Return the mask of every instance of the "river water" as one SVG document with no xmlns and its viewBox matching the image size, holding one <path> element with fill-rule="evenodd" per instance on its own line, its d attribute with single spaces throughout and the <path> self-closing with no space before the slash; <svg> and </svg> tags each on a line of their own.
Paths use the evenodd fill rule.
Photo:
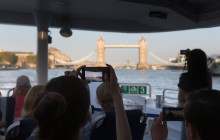
<svg viewBox="0 0 220 140">
<path fill-rule="evenodd" d="M 178 89 L 177 86 L 180 74 L 185 71 L 162 70 L 155 70 L 141 71 L 133 69 L 116 69 L 116 74 L 118 78 L 119 83 L 147 83 L 151 84 L 152 88 L 152 95 L 162 94 L 163 89 Z M 31 82 L 32 85 L 36 85 L 37 80 L 36 77 L 36 70 L 24 70 L 20 69 L 22 70 L 6 70 L 8 71 L 1 70 L 0 73 L 0 89 L 3 88 L 12 88 L 15 86 L 16 78 L 21 75 L 26 75 L 30 78 Z M 49 79 L 59 76 L 63 75 L 63 74 L 65 70 L 63 69 L 50 69 L 48 75 Z M 220 90 L 220 77 L 212 77 L 213 85 L 213 89 L 215 89 Z M 0 90 L 3 94 L 4 96 L 6 91 L 4 91 Z M 176 94 L 172 96 L 177 96 Z"/>
</svg>

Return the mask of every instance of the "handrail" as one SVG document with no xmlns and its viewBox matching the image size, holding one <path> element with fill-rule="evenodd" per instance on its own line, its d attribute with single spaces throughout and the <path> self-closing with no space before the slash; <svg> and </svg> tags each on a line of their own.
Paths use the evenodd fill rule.
<svg viewBox="0 0 220 140">
<path fill-rule="evenodd" d="M 12 88 L 8 91 L 7 96 L 8 98 L 10 93 L 12 90 L 13 92 L 15 88 Z"/>
<path fill-rule="evenodd" d="M 151 85 L 148 83 L 145 84 L 148 86 L 149 86 L 149 97 L 151 97 Z"/>
<path fill-rule="evenodd" d="M 166 91 L 178 91 L 178 89 L 164 89 L 163 92 L 163 103 L 165 100 L 165 98 L 176 100 L 177 100 L 177 98 L 167 97 L 165 95 Z"/>
<path fill-rule="evenodd" d="M 14 90 L 14 88 L 0 88 L 0 92 L 2 95 L 1 91 L 8 91 L 7 94 L 7 98 L 8 96 L 9 98 L 10 92 Z"/>
</svg>

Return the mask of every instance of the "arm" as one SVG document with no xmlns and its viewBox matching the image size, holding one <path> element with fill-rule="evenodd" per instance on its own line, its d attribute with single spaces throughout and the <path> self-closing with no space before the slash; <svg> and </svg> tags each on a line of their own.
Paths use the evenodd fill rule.
<svg viewBox="0 0 220 140">
<path fill-rule="evenodd" d="M 82 74 L 80 72 L 82 69 L 86 67 L 86 65 L 82 65 L 84 66 L 81 66 L 76 70 L 69 71 L 65 71 L 64 74 L 66 76 L 73 76 L 77 77 L 80 76 L 81 78 Z"/>
<path fill-rule="evenodd" d="M 167 122 L 165 121 L 164 120 L 162 124 L 163 113 L 161 112 L 159 116 L 159 118 L 155 118 L 152 123 L 151 130 L 151 132 L 152 140 L 166 140 L 166 139 L 168 135 L 168 133 Z"/>
<path fill-rule="evenodd" d="M 7 126 L 7 122 L 5 120 L 1 120 L 0 123 L 0 128 L 6 127 Z"/>
<path fill-rule="evenodd" d="M 186 92 L 179 87 L 178 99 L 179 103 L 184 103 L 185 101 L 185 96 Z"/>
<path fill-rule="evenodd" d="M 111 65 L 107 65 L 110 69 L 111 70 L 110 79 L 108 79 L 107 75 L 105 75 L 106 85 L 107 90 L 109 90 L 111 95 L 112 96 L 115 108 L 116 118 L 116 124 L 117 140 L 132 140 L 131 132 L 130 129 L 126 114 L 125 112 L 123 103 L 121 93 L 119 92 L 119 88 L 116 75 L 114 70 Z"/>
</svg>

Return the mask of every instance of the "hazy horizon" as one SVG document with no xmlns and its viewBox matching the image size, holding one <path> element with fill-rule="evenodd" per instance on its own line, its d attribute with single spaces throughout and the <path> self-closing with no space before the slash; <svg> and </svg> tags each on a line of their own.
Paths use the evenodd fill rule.
<svg viewBox="0 0 220 140">
<path fill-rule="evenodd" d="M 170 58 L 176 57 L 180 50 L 189 48 L 191 49 L 196 48 L 200 48 L 204 50 L 208 55 L 216 54 L 220 54 L 219 39 L 220 27 L 213 28 L 203 29 L 198 29 L 183 31 L 168 32 L 154 33 L 144 33 L 144 38 L 147 39 L 147 50 L 152 52 L 161 58 L 167 60 Z M 69 56 L 73 61 L 81 58 L 87 55 L 91 52 L 97 49 L 97 40 L 100 36 L 101 32 L 94 31 L 90 31 L 76 30 L 72 29 L 73 35 L 69 38 L 65 38 L 59 35 L 59 29 L 50 28 L 53 43 L 48 45 L 50 47 L 54 47 L 58 49 L 63 53 Z M 32 52 L 36 54 L 37 44 L 37 27 L 24 26 L 6 25 L 0 24 L 0 33 L 1 43 L 0 48 L 9 51 L 15 51 Z M 138 49 L 134 48 L 125 49 L 119 48 L 107 48 L 105 51 L 105 61 L 108 63 L 124 63 L 128 61 L 132 63 L 137 63 L 139 58 L 138 57 Z M 122 33 L 102 32 L 102 35 L 107 45 L 113 44 L 115 45 L 120 44 L 133 45 L 137 44 L 142 36 L 142 33 Z M 159 63 L 152 58 L 147 57 L 147 62 L 151 64 L 154 63 Z M 96 61 L 96 55 L 89 60 Z"/>
</svg>

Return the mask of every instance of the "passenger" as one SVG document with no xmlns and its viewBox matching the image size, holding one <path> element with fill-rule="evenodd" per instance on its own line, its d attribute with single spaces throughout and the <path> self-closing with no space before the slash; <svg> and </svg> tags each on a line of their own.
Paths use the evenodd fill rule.
<svg viewBox="0 0 220 140">
<path fill-rule="evenodd" d="M 33 104 L 38 96 L 39 96 L 45 87 L 45 85 L 37 85 L 30 88 L 30 89 L 27 94 L 25 98 L 23 107 L 22 112 L 22 116 L 20 121 L 15 122 L 8 127 L 6 134 L 6 139 L 11 139 L 12 136 L 13 138 L 13 140 L 16 140 L 25 139 L 30 136 L 30 135 L 34 129 L 37 125 L 37 123 L 34 117 L 33 110 L 34 112 Z M 22 126 L 22 123 L 28 124 L 26 126 Z M 17 127 L 20 126 L 18 131 Z M 27 128 L 28 126 L 28 130 Z"/>
<path fill-rule="evenodd" d="M 220 120 L 219 122 L 220 114 L 220 91 L 214 90 L 200 90 L 202 91 L 195 92 L 191 94 L 191 92 L 187 97 L 186 102 L 184 108 L 184 115 L 186 131 L 187 140 L 220 140 L 220 134 L 219 136 L 220 128 Z M 166 121 L 162 122 L 162 114 L 163 116 L 162 112 L 159 117 L 154 119 L 152 125 L 151 130 L 152 140 L 166 140 L 168 133 L 166 122 Z"/>
<path fill-rule="evenodd" d="M 14 118 L 14 122 L 17 121 L 21 120 L 22 118 L 21 119 L 21 114 L 24 102 L 25 97 L 28 91 L 31 87 L 30 81 L 28 77 L 24 75 L 21 76 L 17 78 L 16 86 L 14 90 L 14 92 L 12 96 L 15 100 L 15 105 Z"/>
<path fill-rule="evenodd" d="M 39 132 L 38 130 L 37 135 L 33 134 L 29 139 L 54 140 L 66 139 L 69 140 L 79 140 L 79 136 L 80 128 L 85 125 L 90 103 L 90 99 L 89 94 L 84 82 L 78 78 L 79 72 L 82 68 L 81 66 L 73 76 L 61 76 L 53 79 L 47 84 L 45 89 L 46 93 L 35 102 L 36 107 L 34 115 L 38 122 Z M 106 75 L 107 83 L 106 81 L 107 86 L 106 86 L 112 95 L 115 106 L 116 116 L 116 122 L 117 140 L 131 140 L 131 134 L 126 116 L 123 105 L 122 98 L 118 89 L 117 77 L 116 76 L 113 68 L 109 64 L 108 66 L 111 70 L 111 76 L 109 80 Z"/>
<path fill-rule="evenodd" d="M 187 68 L 188 71 L 186 73 L 182 73 L 180 77 L 178 85 L 179 89 L 178 99 L 180 103 L 184 103 L 185 99 L 185 95 L 189 92 L 196 90 L 203 89 L 212 89 L 212 81 L 211 76 L 208 69 L 207 64 L 207 57 L 205 53 L 205 52 L 200 49 L 196 49 L 189 51 L 188 49 L 188 53 L 186 54 Z"/>
<path fill-rule="evenodd" d="M 28 92 L 26 96 L 24 101 L 24 105 L 22 111 L 22 118 L 34 118 L 33 111 L 34 111 L 33 104 L 36 99 L 43 90 L 44 90 L 45 86 L 46 85 L 36 85 L 32 87 Z"/>
<path fill-rule="evenodd" d="M 101 106 L 102 108 L 102 112 L 108 111 L 115 110 L 115 108 L 112 96 L 111 95 L 107 89 L 106 87 L 106 83 L 103 83 L 99 85 L 96 90 L 96 97 L 98 102 Z M 120 93 L 122 93 L 122 90 L 124 89 L 119 88 Z"/>
<path fill-rule="evenodd" d="M 196 49 L 192 50 L 187 50 L 186 56 L 187 66 L 187 70 L 189 70 L 185 73 L 181 74 L 178 85 L 179 89 L 178 100 L 180 105 L 183 105 L 185 101 L 185 97 L 187 94 L 189 92 L 197 90 L 206 89 L 212 89 L 212 81 L 211 76 L 208 69 L 207 64 L 207 57 L 205 53 L 205 52 L 200 49 Z M 186 140 L 186 138 L 184 124 L 182 124 L 181 136 L 181 140 Z"/>
</svg>

